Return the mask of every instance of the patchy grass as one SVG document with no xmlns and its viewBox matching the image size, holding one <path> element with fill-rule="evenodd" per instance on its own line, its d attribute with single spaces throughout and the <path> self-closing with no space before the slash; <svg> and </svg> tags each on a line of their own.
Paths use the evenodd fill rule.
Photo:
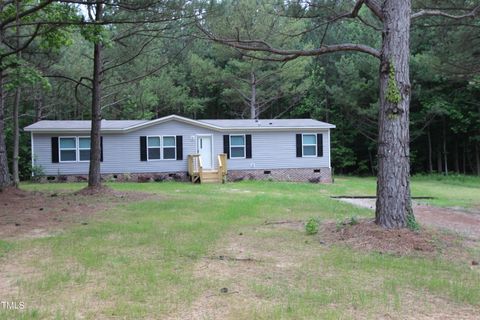
<svg viewBox="0 0 480 320">
<path fill-rule="evenodd" d="M 281 225 L 264 225 L 265 220 L 306 220 L 310 217 L 338 221 L 353 217 L 370 217 L 371 211 L 330 199 L 331 194 L 354 194 L 363 195 L 372 190 L 373 179 L 339 178 L 335 185 L 258 182 L 245 182 L 222 185 L 195 185 L 184 183 L 109 183 L 113 189 L 151 192 L 154 196 L 142 201 L 123 204 L 90 218 L 87 225 L 76 226 L 50 237 L 0 243 L 0 276 L 6 285 L 0 285 L 0 299 L 15 301 L 25 301 L 25 311 L 0 310 L 0 318 L 25 319 L 87 319 L 110 318 L 133 319 L 145 318 L 198 319 L 305 319 L 372 318 L 385 317 L 400 318 L 424 315 L 448 316 L 463 315 L 467 318 L 480 312 L 480 272 L 461 261 L 447 261 L 441 256 L 429 258 L 360 252 L 344 246 L 319 244 L 322 236 L 307 236 L 304 230 Z M 25 184 L 24 189 L 40 191 L 79 190 L 84 184 Z M 430 192 L 442 201 L 459 204 L 467 202 L 436 189 Z M 221 255 L 252 260 L 209 259 Z M 438 182 L 418 181 L 420 189 Z M 228 293 L 221 293 L 220 288 L 228 288 Z"/>
<path fill-rule="evenodd" d="M 2 257 L 9 251 L 13 248 L 13 244 L 10 242 L 5 241 L 0 239 L 0 258 Z"/>
</svg>

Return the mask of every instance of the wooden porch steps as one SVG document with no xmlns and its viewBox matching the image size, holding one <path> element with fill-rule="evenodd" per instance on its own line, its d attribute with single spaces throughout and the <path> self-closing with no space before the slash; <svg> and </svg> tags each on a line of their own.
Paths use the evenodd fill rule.
<svg viewBox="0 0 480 320">
<path fill-rule="evenodd" d="M 203 167 L 200 155 L 198 154 L 192 154 L 188 156 L 188 172 L 190 179 L 192 183 L 225 183 L 227 175 L 227 163 L 226 165 L 227 155 L 225 154 L 218 154 L 218 168 L 215 170 L 204 170 Z"/>
<path fill-rule="evenodd" d="M 201 179 L 201 183 L 220 183 L 222 182 L 219 177 L 218 172 L 218 170 L 203 170 L 202 178 Z"/>
</svg>

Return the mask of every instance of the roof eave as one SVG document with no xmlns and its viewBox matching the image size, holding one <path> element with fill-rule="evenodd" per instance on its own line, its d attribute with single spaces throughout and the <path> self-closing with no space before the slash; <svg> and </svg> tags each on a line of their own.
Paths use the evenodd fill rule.
<svg viewBox="0 0 480 320">
<path fill-rule="evenodd" d="M 291 131 L 312 130 L 322 130 L 333 129 L 336 127 L 333 125 L 329 126 L 323 126 L 295 127 L 234 127 L 224 128 L 220 131 Z"/>
<path fill-rule="evenodd" d="M 203 123 L 199 121 L 187 118 L 176 115 L 170 115 L 168 116 L 149 121 L 148 122 L 132 126 L 125 128 L 125 132 L 129 132 L 161 123 L 173 120 L 175 120 L 196 126 L 215 130 L 220 130 L 223 128 L 217 126 L 205 123 Z"/>
<path fill-rule="evenodd" d="M 336 127 L 335 125 L 327 124 L 320 126 L 292 127 L 221 127 L 211 124 L 175 115 L 171 115 L 165 117 L 138 124 L 128 127 L 116 129 L 101 129 L 101 133 L 126 133 L 134 131 L 154 125 L 174 120 L 193 125 L 199 127 L 213 130 L 221 132 L 230 131 L 276 131 L 311 130 L 317 130 L 332 129 Z M 90 132 L 91 129 L 76 129 L 60 128 L 56 129 L 48 128 L 32 128 L 28 127 L 24 128 L 24 131 L 36 133 L 61 133 L 65 132 L 72 133 L 81 133 Z"/>
<path fill-rule="evenodd" d="M 40 133 L 90 133 L 92 129 L 75 129 L 59 128 L 55 129 L 49 128 L 31 128 L 26 127 L 24 130 L 25 132 Z M 124 131 L 125 130 L 119 129 L 101 129 L 101 133 L 123 133 Z"/>
</svg>

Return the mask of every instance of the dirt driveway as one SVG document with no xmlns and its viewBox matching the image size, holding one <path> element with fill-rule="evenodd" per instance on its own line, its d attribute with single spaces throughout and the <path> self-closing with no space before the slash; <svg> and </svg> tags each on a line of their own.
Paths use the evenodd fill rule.
<svg viewBox="0 0 480 320">
<path fill-rule="evenodd" d="M 476 240 L 480 240 L 480 212 L 467 212 L 455 209 L 434 207 L 420 203 L 414 203 L 413 205 L 414 213 L 420 224 L 453 231 L 462 235 Z M 362 207 L 368 208 L 374 210 L 375 208 L 375 199 L 346 198 L 342 198 L 338 200 Z"/>
</svg>

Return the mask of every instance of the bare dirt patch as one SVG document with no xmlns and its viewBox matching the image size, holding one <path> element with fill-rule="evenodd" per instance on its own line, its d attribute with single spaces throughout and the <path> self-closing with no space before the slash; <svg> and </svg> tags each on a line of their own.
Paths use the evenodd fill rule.
<svg viewBox="0 0 480 320">
<path fill-rule="evenodd" d="M 35 238 L 48 236 L 70 225 L 77 223 L 88 223 L 88 218 L 97 212 L 111 208 L 118 204 L 141 200 L 154 196 L 150 194 L 138 192 L 123 192 L 117 191 L 107 188 L 103 188 L 97 192 L 88 191 L 70 192 L 51 192 L 47 193 L 39 192 L 30 192 L 12 188 L 8 188 L 0 192 L 0 239 L 25 238 Z"/>
<path fill-rule="evenodd" d="M 416 232 L 406 229 L 398 229 L 386 230 L 376 225 L 372 219 L 367 220 L 359 220 L 358 224 L 350 225 L 347 223 L 343 224 L 339 227 L 338 223 L 330 222 L 323 223 L 320 229 L 321 241 L 327 244 L 345 244 L 352 248 L 364 251 L 373 251 L 381 253 L 389 253 L 401 255 L 410 255 L 414 253 L 422 255 L 431 255 L 436 253 L 440 243 L 453 243 L 453 237 L 434 235 L 428 231 Z"/>
<path fill-rule="evenodd" d="M 434 227 L 439 229 L 443 229 L 455 232 L 467 237 L 480 240 L 480 213 L 473 211 L 465 212 L 464 210 L 448 208 L 441 208 L 418 203 L 413 204 L 414 213 L 420 224 Z M 370 209 L 375 209 L 375 199 L 349 199 L 345 198 L 339 200 Z"/>
</svg>

